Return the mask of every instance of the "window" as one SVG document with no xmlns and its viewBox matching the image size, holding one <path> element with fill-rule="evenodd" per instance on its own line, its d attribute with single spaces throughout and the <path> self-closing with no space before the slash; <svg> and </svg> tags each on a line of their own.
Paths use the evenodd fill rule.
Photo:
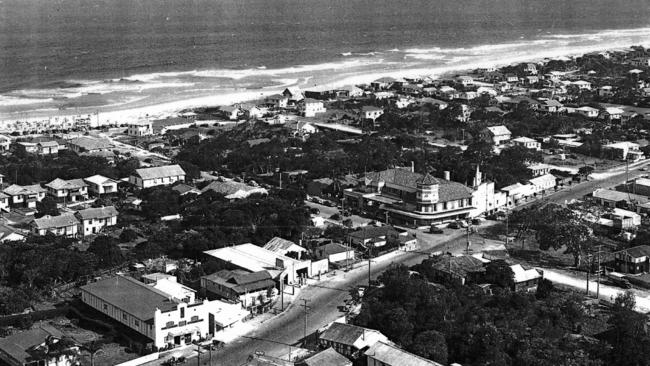
<svg viewBox="0 0 650 366">
<path fill-rule="evenodd" d="M 123 313 L 122 316 L 123 320 L 127 320 L 128 317 L 126 313 Z"/>
<path fill-rule="evenodd" d="M 192 322 L 195 322 L 199 320 L 199 317 L 197 316 L 192 316 L 191 319 Z"/>
<path fill-rule="evenodd" d="M 108 310 L 108 305 L 107 304 L 103 304 L 103 310 L 106 311 Z"/>
<path fill-rule="evenodd" d="M 185 309 L 186 308 L 182 307 L 180 309 L 180 317 L 183 318 L 184 318 L 185 314 Z"/>
<path fill-rule="evenodd" d="M 138 320 L 134 320 L 134 326 L 139 327 L 139 325 L 140 325 Z"/>
<path fill-rule="evenodd" d="M 165 327 L 168 328 L 170 328 L 174 326 L 174 322 L 172 321 L 168 321 L 170 322 L 167 322 Z"/>
<path fill-rule="evenodd" d="M 187 324 L 187 322 L 185 321 L 180 321 L 179 324 L 179 326 L 183 326 Z"/>
</svg>

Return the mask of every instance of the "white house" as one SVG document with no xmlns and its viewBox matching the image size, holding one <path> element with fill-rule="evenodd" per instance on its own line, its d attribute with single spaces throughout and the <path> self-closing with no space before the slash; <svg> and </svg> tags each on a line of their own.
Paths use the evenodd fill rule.
<svg viewBox="0 0 650 366">
<path fill-rule="evenodd" d="M 554 175 L 550 174 L 546 174 L 530 179 L 529 183 L 532 187 L 532 194 L 539 193 L 543 193 L 550 189 L 554 188 L 556 184 L 556 179 Z"/>
<path fill-rule="evenodd" d="M 103 228 L 116 225 L 118 213 L 114 206 L 108 206 L 107 207 L 95 208 L 90 208 L 78 211 L 76 215 L 81 224 L 80 231 L 83 236 L 91 235 L 99 233 Z"/>
<path fill-rule="evenodd" d="M 456 79 L 456 81 L 465 87 L 472 86 L 474 85 L 474 80 L 472 77 L 468 76 L 458 76 Z"/>
<path fill-rule="evenodd" d="M 129 177 L 129 182 L 137 187 L 141 189 L 164 185 L 170 185 L 178 181 L 185 181 L 186 172 L 178 165 L 167 165 L 165 166 L 153 167 L 137 169 L 135 173 Z"/>
<path fill-rule="evenodd" d="M 1 211 L 10 212 L 10 199 L 11 197 L 4 193 L 0 192 L 0 209 Z"/>
<path fill-rule="evenodd" d="M 206 338 L 209 334 L 210 301 L 206 300 L 194 302 L 190 304 L 175 298 L 164 292 L 129 277 L 119 275 L 88 284 L 80 288 L 82 302 L 118 322 L 150 339 L 152 346 L 158 349 L 165 347 L 173 347 L 191 344 L 195 341 Z"/>
<path fill-rule="evenodd" d="M 601 97 L 609 97 L 614 95 L 613 88 L 612 86 L 607 85 L 599 88 L 598 89 L 598 95 Z"/>
<path fill-rule="evenodd" d="M 521 146 L 526 148 L 528 149 L 537 150 L 541 150 L 541 143 L 531 138 L 527 137 L 519 137 L 512 140 L 513 144 L 517 146 Z"/>
<path fill-rule="evenodd" d="M 316 250 L 316 254 L 323 258 L 327 258 L 330 263 L 344 262 L 349 261 L 350 263 L 354 262 L 355 258 L 355 251 L 351 248 L 350 248 L 338 243 L 330 243 L 318 247 Z"/>
<path fill-rule="evenodd" d="M 58 201 L 63 201 L 68 203 L 73 202 L 88 200 L 88 186 L 83 179 L 77 179 L 65 180 L 57 178 L 51 182 L 45 184 L 49 194 Z"/>
<path fill-rule="evenodd" d="M 362 118 L 368 120 L 372 120 L 373 122 L 382 115 L 384 114 L 384 112 L 381 108 L 373 106 L 363 106 L 362 109 Z"/>
<path fill-rule="evenodd" d="M 592 107 L 586 106 L 582 106 L 584 107 L 577 108 L 576 107 L 575 112 L 584 116 L 588 118 L 597 118 L 600 113 L 601 112 L 597 109 Z"/>
<path fill-rule="evenodd" d="M 88 188 L 89 192 L 96 196 L 100 196 L 103 194 L 110 194 L 117 193 L 118 189 L 118 181 L 109 178 L 101 175 L 96 175 L 83 179 L 88 184 Z"/>
<path fill-rule="evenodd" d="M 154 134 L 153 129 L 153 123 L 150 121 L 140 121 L 134 122 L 129 124 L 127 130 L 127 135 L 134 137 L 138 137 L 149 136 Z"/>
<path fill-rule="evenodd" d="M 481 134 L 481 135 L 485 141 L 492 143 L 495 145 L 499 145 L 510 140 L 512 135 L 510 131 L 503 125 L 495 126 L 486 127 Z"/>
<path fill-rule="evenodd" d="M 580 80 L 570 83 L 575 86 L 580 90 L 591 90 L 591 83 L 587 81 L 581 80 Z"/>
<path fill-rule="evenodd" d="M 614 120 L 621 120 L 622 116 L 625 111 L 623 109 L 616 107 L 608 107 L 600 114 L 600 118 L 607 120 L 613 121 Z"/>
<path fill-rule="evenodd" d="M 401 109 L 407 108 L 407 107 L 413 103 L 413 100 L 409 98 L 405 98 L 403 97 L 396 100 L 395 103 L 396 108 Z"/>
<path fill-rule="evenodd" d="M 51 233 L 57 236 L 73 237 L 77 235 L 79 222 L 73 213 L 69 213 L 56 216 L 51 216 L 47 215 L 40 218 L 34 219 L 30 225 L 32 232 L 36 235 L 46 235 L 47 233 Z"/>
<path fill-rule="evenodd" d="M 317 114 L 326 112 L 323 102 L 318 100 L 308 98 L 304 100 L 304 116 L 307 117 L 315 117 L 316 115 Z"/>
</svg>

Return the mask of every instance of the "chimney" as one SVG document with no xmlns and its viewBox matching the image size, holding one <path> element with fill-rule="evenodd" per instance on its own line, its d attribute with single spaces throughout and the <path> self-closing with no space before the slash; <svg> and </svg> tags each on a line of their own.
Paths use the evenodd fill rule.
<svg viewBox="0 0 650 366">
<path fill-rule="evenodd" d="M 444 180 L 450 181 L 450 172 L 448 171 L 444 171 Z"/>
<path fill-rule="evenodd" d="M 414 161 L 411 161 L 411 172 L 414 172 Z"/>
</svg>

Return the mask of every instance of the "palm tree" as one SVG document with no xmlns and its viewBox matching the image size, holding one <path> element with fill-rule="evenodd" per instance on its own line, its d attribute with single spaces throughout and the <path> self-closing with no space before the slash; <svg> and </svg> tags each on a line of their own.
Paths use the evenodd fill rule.
<svg viewBox="0 0 650 366">
<path fill-rule="evenodd" d="M 81 349 L 86 352 L 90 355 L 90 366 L 94 366 L 94 356 L 100 353 L 104 353 L 102 348 L 103 344 L 95 340 L 82 344 Z"/>
</svg>

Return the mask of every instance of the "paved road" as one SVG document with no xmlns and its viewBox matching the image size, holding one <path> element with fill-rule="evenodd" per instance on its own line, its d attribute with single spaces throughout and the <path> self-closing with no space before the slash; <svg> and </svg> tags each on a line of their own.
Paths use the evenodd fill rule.
<svg viewBox="0 0 650 366">
<path fill-rule="evenodd" d="M 258 330 L 246 336 L 259 339 L 242 338 L 230 343 L 221 351 L 217 354 L 213 353 L 213 360 L 212 365 L 226 365 L 230 366 L 243 364 L 249 355 L 257 351 L 263 351 L 266 355 L 277 356 L 286 356 L 290 351 L 288 344 L 296 344 L 303 338 L 304 330 L 304 313 L 303 308 L 299 306 L 301 299 L 309 299 L 308 305 L 311 309 L 308 316 L 307 335 L 344 315 L 337 307 L 344 304 L 345 299 L 349 297 L 349 291 L 358 286 L 367 284 L 368 274 L 368 266 L 364 263 L 360 263 L 358 267 L 341 276 L 341 272 L 335 277 L 303 289 L 298 297 L 284 313 L 264 323 Z M 426 234 L 422 236 L 420 253 L 410 252 L 393 253 L 371 264 L 371 276 L 375 278 L 393 263 L 403 263 L 409 266 L 419 263 L 427 256 L 423 253 L 447 249 L 457 252 L 462 251 L 465 247 L 465 231 L 445 229 L 445 234 L 435 236 Z"/>
</svg>

